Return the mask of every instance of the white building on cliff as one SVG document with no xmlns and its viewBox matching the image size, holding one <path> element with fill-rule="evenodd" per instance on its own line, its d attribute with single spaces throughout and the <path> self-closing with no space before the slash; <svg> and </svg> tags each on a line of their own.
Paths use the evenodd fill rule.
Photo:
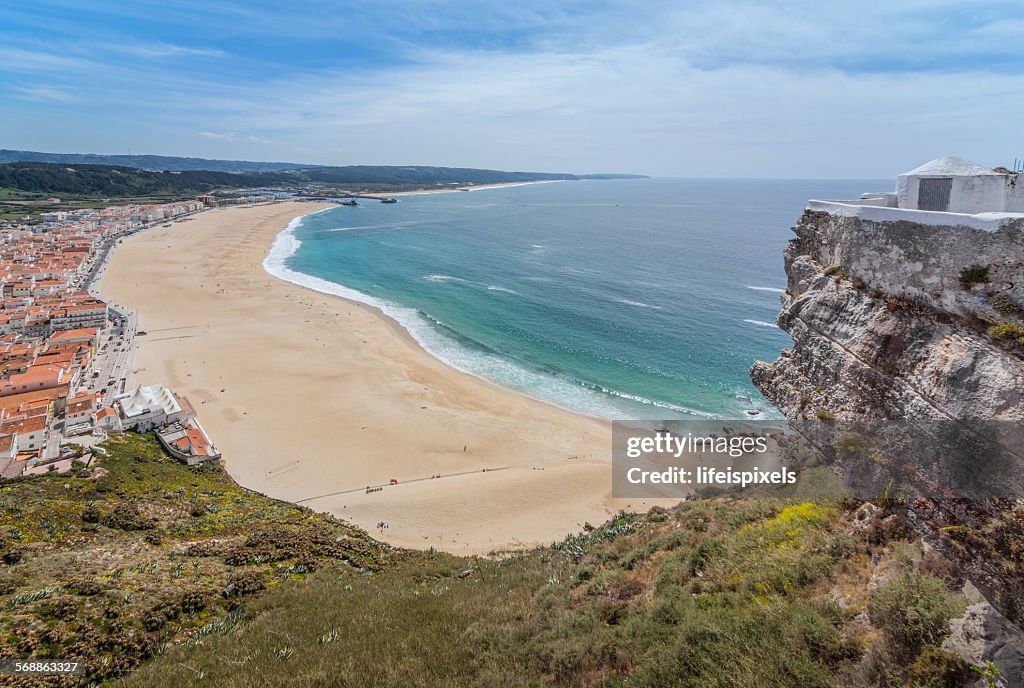
<svg viewBox="0 0 1024 688">
<path fill-rule="evenodd" d="M 991 169 L 958 157 L 946 156 L 931 161 L 897 177 L 896 192 L 897 207 L 910 209 L 971 214 L 991 212 L 1024 212 L 1024 175 L 1012 173 L 1003 169 Z"/>
<path fill-rule="evenodd" d="M 855 217 L 874 222 L 910 222 L 932 226 L 966 226 L 987 231 L 997 231 L 1004 223 L 1024 219 L 1024 173 L 1010 171 L 1005 168 L 990 168 L 953 156 L 935 159 L 897 177 L 895 191 L 863 193 L 859 199 L 829 200 L 810 200 L 807 206 L 808 210 L 825 212 L 838 216 Z"/>
</svg>

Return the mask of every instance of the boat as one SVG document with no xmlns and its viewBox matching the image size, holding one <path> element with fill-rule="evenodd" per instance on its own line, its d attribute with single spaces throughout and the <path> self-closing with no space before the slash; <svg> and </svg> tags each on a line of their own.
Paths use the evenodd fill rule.
<svg viewBox="0 0 1024 688">
<path fill-rule="evenodd" d="M 398 202 L 396 198 L 391 197 L 387 197 L 382 199 L 381 198 L 381 203 L 385 203 L 389 204 L 396 203 Z"/>
<path fill-rule="evenodd" d="M 353 198 L 354 199 L 343 200 L 339 202 L 340 205 L 347 206 L 355 206 L 359 205 L 357 201 Z"/>
</svg>

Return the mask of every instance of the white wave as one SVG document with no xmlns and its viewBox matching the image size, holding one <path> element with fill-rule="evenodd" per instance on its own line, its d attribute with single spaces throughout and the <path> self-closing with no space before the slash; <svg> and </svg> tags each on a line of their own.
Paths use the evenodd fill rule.
<svg viewBox="0 0 1024 688">
<path fill-rule="evenodd" d="M 758 326 L 765 327 L 774 328 L 778 329 L 778 326 L 776 324 L 758 320 L 750 319 L 744 319 L 743 322 L 744 322 Z"/>
<path fill-rule="evenodd" d="M 666 409 L 685 414 L 704 418 L 713 419 L 718 417 L 714 414 L 704 412 L 678 405 L 672 404 L 665 402 L 657 402 L 641 396 L 625 393 L 601 387 L 601 391 L 606 394 L 628 400 L 637 403 Z"/>
<path fill-rule="evenodd" d="M 487 288 L 490 291 L 495 291 L 517 295 L 520 293 L 512 289 L 494 285 L 488 285 Z"/>
<path fill-rule="evenodd" d="M 778 288 L 757 286 L 753 286 L 747 285 L 747 288 L 752 290 L 776 293 L 780 294 L 785 292 L 785 289 Z"/>
<path fill-rule="evenodd" d="M 467 282 L 464 279 L 453 276 L 441 274 L 428 274 L 423 277 L 424 280 L 435 282 Z"/>
<path fill-rule="evenodd" d="M 625 299 L 616 299 L 616 302 L 637 307 L 644 308 L 660 310 L 663 308 L 661 306 Z"/>
<path fill-rule="evenodd" d="M 413 220 L 409 221 L 397 222 L 352 226 L 346 226 L 327 229 L 326 232 L 337 232 L 364 229 L 382 229 L 399 228 L 409 226 L 424 224 L 428 221 L 425 220 Z"/>
</svg>

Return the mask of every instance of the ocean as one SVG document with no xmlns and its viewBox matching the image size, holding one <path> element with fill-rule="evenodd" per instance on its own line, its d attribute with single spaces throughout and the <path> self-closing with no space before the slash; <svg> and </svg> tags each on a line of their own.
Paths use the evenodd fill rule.
<svg viewBox="0 0 1024 688">
<path fill-rule="evenodd" d="M 768 418 L 779 416 L 752 386 L 746 371 L 755 360 L 773 360 L 792 341 L 774 322 L 785 281 L 782 252 L 807 199 L 851 198 L 892 185 L 878 180 L 803 181 L 652 179 L 564 182 L 401 197 L 397 205 L 365 200 L 355 207 L 337 206 L 295 221 L 279 235 L 264 264 L 269 271 L 289 281 L 377 306 L 404 326 L 426 350 L 452 366 L 545 401 L 593 415 L 622 419 L 743 418 L 753 410 Z"/>
</svg>

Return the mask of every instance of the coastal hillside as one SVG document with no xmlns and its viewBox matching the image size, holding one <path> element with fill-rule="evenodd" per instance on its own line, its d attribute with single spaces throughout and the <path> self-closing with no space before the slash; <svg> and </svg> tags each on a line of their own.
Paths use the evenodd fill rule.
<svg viewBox="0 0 1024 688">
<path fill-rule="evenodd" d="M 219 467 L 188 468 L 165 456 L 151 436 L 128 435 L 108 441 L 105 456 L 68 474 L 29 477 L 0 485 L 2 564 L 0 568 L 0 657 L 80 658 L 92 683 L 127 676 L 112 686 L 461 686 L 494 685 L 581 686 L 795 686 L 960 685 L 971 673 L 965 662 L 939 646 L 949 634 L 948 622 L 967 609 L 960 571 L 882 508 L 850 502 L 807 503 L 793 497 L 693 502 L 640 514 L 624 514 L 548 547 L 495 559 L 391 549 L 341 521 L 239 488 Z M 39 678 L 24 685 L 73 685 L 68 679 Z"/>
<path fill-rule="evenodd" d="M 125 167 L 149 170 L 178 172 L 195 170 L 234 173 L 274 171 L 315 167 L 311 165 L 285 162 L 260 162 L 157 155 L 107 155 L 88 153 L 50 153 L 31 151 L 0 149 L 0 163 L 24 162 L 41 163 L 51 163 L 65 165 L 99 165 Z"/>
<path fill-rule="evenodd" d="M 42 194 L 72 194 L 123 197 L 204 193 L 218 189 L 236 189 L 274 187 L 286 189 L 313 188 L 328 185 L 353 185 L 362 188 L 386 189 L 431 188 L 447 186 L 493 184 L 561 180 L 646 178 L 640 175 L 597 174 L 591 175 L 533 172 L 513 172 L 482 169 L 422 166 L 376 166 L 358 165 L 338 167 L 291 167 L 268 169 L 246 169 L 247 162 L 239 169 L 229 170 L 218 161 L 211 161 L 210 168 L 171 166 L 167 168 L 122 164 L 118 165 L 74 162 L 57 162 L 29 160 L 0 162 L 0 191 Z M 68 156 L 74 158 L 91 156 Z"/>
<path fill-rule="evenodd" d="M 212 632 L 224 633 L 242 621 L 243 602 L 253 596 L 307 576 L 325 566 L 335 576 L 350 577 L 386 568 L 395 556 L 390 548 L 376 542 L 359 529 L 299 506 L 270 499 L 239 487 L 219 466 L 187 467 L 167 455 L 152 435 L 128 435 L 110 438 L 90 466 L 78 464 L 72 471 L 0 482 L 0 658 L 76 658 L 85 661 L 90 682 L 123 675 L 143 661 L 174 646 L 192 647 Z M 72 685 L 53 679 L 29 683 L 25 685 Z"/>
</svg>

